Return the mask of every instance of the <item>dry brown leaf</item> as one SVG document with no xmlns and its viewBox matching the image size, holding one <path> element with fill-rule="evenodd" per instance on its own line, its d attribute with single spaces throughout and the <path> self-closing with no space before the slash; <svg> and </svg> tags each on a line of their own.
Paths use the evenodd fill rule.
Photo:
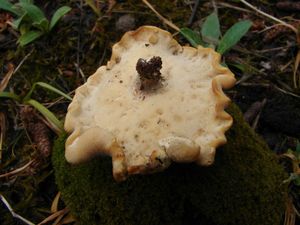
<svg viewBox="0 0 300 225">
<path fill-rule="evenodd" d="M 64 216 L 64 214 L 63 214 L 58 217 L 56 219 L 53 223 L 52 225 L 56 225 L 60 224 L 60 223 L 62 220 Z"/>
<path fill-rule="evenodd" d="M 61 216 L 63 216 L 69 212 L 69 209 L 65 208 L 63 209 L 58 211 L 52 214 L 46 218 L 41 222 L 37 225 L 42 225 L 47 223 L 51 221 L 56 219 L 57 218 Z"/>
<path fill-rule="evenodd" d="M 2 80 L 0 84 L 0 92 L 5 91 L 3 90 L 7 87 L 8 83 L 12 76 L 14 72 L 14 68 L 13 64 L 9 63 L 8 66 L 8 71 L 7 73 Z"/>
<path fill-rule="evenodd" d="M 72 215 L 70 212 L 57 224 L 55 225 L 59 225 L 68 224 L 75 222 L 76 222 L 76 220 Z"/>
<path fill-rule="evenodd" d="M 60 194 L 62 193 L 58 192 L 55 197 L 52 203 L 51 208 L 51 212 L 54 213 L 58 211 L 58 205 L 60 197 Z"/>
</svg>

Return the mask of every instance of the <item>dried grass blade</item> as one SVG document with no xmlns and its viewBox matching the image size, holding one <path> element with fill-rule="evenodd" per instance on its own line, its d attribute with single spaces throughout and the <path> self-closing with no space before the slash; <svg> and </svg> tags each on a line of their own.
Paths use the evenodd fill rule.
<svg viewBox="0 0 300 225">
<path fill-rule="evenodd" d="M 289 28 L 293 31 L 298 35 L 299 32 L 298 31 L 295 27 L 279 19 L 264 12 L 260 10 L 256 7 L 248 2 L 244 0 L 240 0 L 240 2 L 241 2 L 248 7 L 252 9 L 256 12 L 266 17 L 283 25 Z"/>
<path fill-rule="evenodd" d="M 52 214 L 46 218 L 41 222 L 37 225 L 42 225 L 47 223 L 63 215 L 64 215 L 69 212 L 69 209 L 65 208 L 63 209 L 58 211 Z"/>
<path fill-rule="evenodd" d="M 291 198 L 289 198 L 287 202 L 286 210 L 285 212 L 284 225 L 295 225 L 296 219 L 296 214 L 294 208 L 293 203 Z"/>
<path fill-rule="evenodd" d="M 58 225 L 69 224 L 75 222 L 76 222 L 76 220 L 72 215 L 70 212 L 57 224 L 52 224 L 54 225 Z"/>
<path fill-rule="evenodd" d="M 52 224 L 52 225 L 56 225 L 60 224 L 64 216 L 64 214 L 63 214 L 58 217 L 56 219 Z"/>
<path fill-rule="evenodd" d="M 298 88 L 300 84 L 300 75 L 297 80 L 297 74 L 300 61 L 300 49 L 299 49 L 295 60 L 294 67 L 293 76 L 294 88 Z"/>
<path fill-rule="evenodd" d="M 145 4 L 156 14 L 159 19 L 160 19 L 166 24 L 178 32 L 180 31 L 179 27 L 178 27 L 173 23 L 165 18 L 157 11 L 156 10 L 147 0 L 142 0 L 144 4 Z"/>
<path fill-rule="evenodd" d="M 2 80 L 0 84 L 0 92 L 4 91 L 8 84 L 8 83 L 12 76 L 14 72 L 14 68 L 13 64 L 9 63 L 8 66 L 8 71 L 7 73 Z"/>
<path fill-rule="evenodd" d="M 2 161 L 2 146 L 5 134 L 6 126 L 5 117 L 4 113 L 0 112 L 0 165 Z"/>
<path fill-rule="evenodd" d="M 60 194 L 62 193 L 58 192 L 55 197 L 52 203 L 51 208 L 51 212 L 54 213 L 58 211 L 58 205 L 60 197 Z"/>
<path fill-rule="evenodd" d="M 32 99 L 31 99 L 26 102 L 26 103 L 32 106 L 40 112 L 48 121 L 51 125 L 51 129 L 58 134 L 61 134 L 63 131 L 64 130 L 63 125 L 53 113 L 40 103 Z"/>
<path fill-rule="evenodd" d="M 23 171 L 31 165 L 34 161 L 35 160 L 30 160 L 28 163 L 21 167 L 11 171 L 4 174 L 0 174 L 0 178 L 3 178 L 15 175 Z"/>
<path fill-rule="evenodd" d="M 33 225 L 35 224 L 31 222 L 23 217 L 16 213 L 15 213 L 13 209 L 5 198 L 1 193 L 0 195 L 0 199 L 10 212 L 13 217 L 19 219 L 25 223 L 25 224 L 29 225 Z"/>
</svg>

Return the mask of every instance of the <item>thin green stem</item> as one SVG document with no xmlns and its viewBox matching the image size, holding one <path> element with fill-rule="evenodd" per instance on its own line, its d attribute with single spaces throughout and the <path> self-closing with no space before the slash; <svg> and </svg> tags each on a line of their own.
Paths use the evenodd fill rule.
<svg viewBox="0 0 300 225">
<path fill-rule="evenodd" d="M 21 101 L 21 98 L 17 95 L 13 93 L 9 92 L 0 92 L 0 98 L 9 98 L 19 102 Z"/>
<path fill-rule="evenodd" d="M 63 126 L 60 120 L 58 120 L 56 116 L 53 113 L 40 103 L 35 100 L 31 99 L 30 99 L 25 102 L 24 103 L 32 106 L 38 110 L 51 124 L 55 129 L 56 130 L 60 133 L 62 133 L 64 129 L 63 130 Z"/>
<path fill-rule="evenodd" d="M 44 88 L 49 90 L 62 96 L 71 101 L 72 101 L 72 98 L 68 95 L 64 93 L 58 89 L 46 83 L 42 82 L 37 82 L 33 84 L 31 89 L 30 90 L 24 98 L 24 101 L 26 101 L 30 99 L 32 94 L 35 89 L 37 85 Z"/>
</svg>

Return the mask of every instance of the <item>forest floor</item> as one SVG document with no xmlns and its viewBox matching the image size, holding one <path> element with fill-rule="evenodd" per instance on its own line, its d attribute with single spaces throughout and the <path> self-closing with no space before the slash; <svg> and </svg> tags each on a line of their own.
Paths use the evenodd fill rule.
<svg viewBox="0 0 300 225">
<path fill-rule="evenodd" d="M 150 6 L 154 7 L 166 20 L 162 20 L 144 1 L 129 0 L 123 1 L 53 0 L 55 1 L 36 1 L 35 5 L 42 10 L 48 19 L 54 14 L 55 10 L 62 6 L 68 6 L 72 9 L 60 19 L 53 29 L 25 46 L 20 46 L 20 34 L 25 33 L 21 28 L 13 30 L 12 21 L 17 18 L 10 12 L 0 9 L 0 195 L 0 224 L 39 224 L 55 224 L 72 223 L 73 219 L 59 197 L 51 164 L 51 147 L 60 132 L 59 122 L 63 121 L 70 101 L 50 90 L 53 86 L 72 97 L 76 88 L 86 82 L 87 78 L 100 66 L 105 64 L 110 57 L 113 44 L 117 42 L 126 31 L 133 30 L 143 25 L 153 25 L 169 31 L 182 45 L 189 45 L 188 41 L 177 31 L 167 23 L 171 22 L 180 28 L 187 27 L 198 33 L 207 16 L 213 12 L 218 14 L 222 35 L 234 24 L 242 20 L 251 20 L 252 26 L 240 42 L 222 56 L 222 61 L 232 70 L 238 81 L 235 87 L 227 92 L 233 101 L 239 105 L 247 121 L 265 140 L 291 175 L 289 180 L 282 182 L 290 182 L 290 191 L 287 206 L 285 224 L 295 224 L 300 211 L 300 172 L 299 167 L 300 155 L 300 73 L 298 66 L 300 59 L 300 1 L 254 0 L 250 2 L 258 9 L 247 6 L 245 1 L 221 1 L 149 0 Z M 50 113 L 41 114 L 39 110 L 46 108 L 59 120 L 49 119 Z M 13 216 L 12 209 L 18 214 Z M 268 15 L 263 15 L 260 10 Z M 25 217 L 20 219 L 18 215 Z"/>
</svg>

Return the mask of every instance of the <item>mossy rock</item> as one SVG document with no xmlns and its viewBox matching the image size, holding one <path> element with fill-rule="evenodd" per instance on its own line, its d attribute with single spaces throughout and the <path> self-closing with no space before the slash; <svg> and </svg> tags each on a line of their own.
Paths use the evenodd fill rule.
<svg viewBox="0 0 300 225">
<path fill-rule="evenodd" d="M 286 175 L 277 161 L 276 157 L 261 139 L 251 129 L 244 121 L 238 108 L 232 104 L 227 111 L 234 117 L 234 126 L 227 132 L 228 143 L 217 150 L 216 160 L 213 166 L 207 167 L 200 167 L 193 164 L 174 164 L 163 172 L 150 175 L 133 176 L 121 183 L 116 183 L 112 177 L 111 159 L 107 157 L 99 157 L 88 163 L 77 166 L 71 166 L 64 160 L 64 148 L 65 134 L 56 141 L 53 154 L 53 163 L 57 184 L 61 192 L 64 201 L 81 224 L 126 225 L 191 225 L 195 224 L 202 225 L 279 225 L 283 215 L 287 188 L 283 183 Z"/>
</svg>

